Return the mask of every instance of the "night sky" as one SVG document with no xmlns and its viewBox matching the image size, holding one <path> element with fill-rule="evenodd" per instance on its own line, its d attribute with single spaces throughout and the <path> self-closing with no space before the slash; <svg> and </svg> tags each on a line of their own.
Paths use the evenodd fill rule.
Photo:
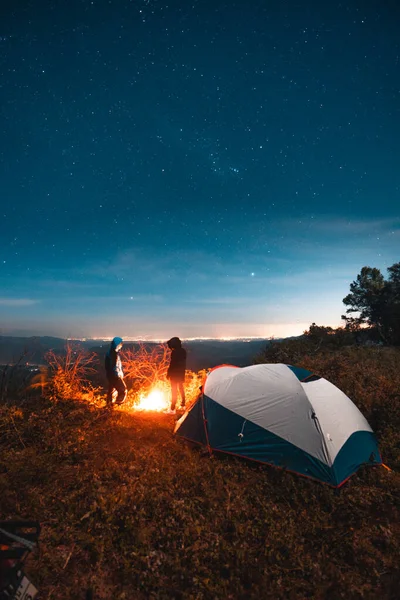
<svg viewBox="0 0 400 600">
<path fill-rule="evenodd" d="M 221 1 L 103 0 L 1 1 L 0 22 L 0 334 L 87 337 L 193 337 L 298 335 L 313 322 L 337 326 L 345 309 L 341 301 L 364 264 L 384 269 L 400 259 L 400 6 L 396 0 L 328 2 L 306 0 L 271 2 L 264 0 Z"/>
</svg>

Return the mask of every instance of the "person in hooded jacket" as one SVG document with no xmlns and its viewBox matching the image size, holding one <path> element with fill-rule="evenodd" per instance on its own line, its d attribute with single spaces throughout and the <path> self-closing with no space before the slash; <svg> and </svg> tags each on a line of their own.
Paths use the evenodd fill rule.
<svg viewBox="0 0 400 600">
<path fill-rule="evenodd" d="M 186 366 L 186 358 L 187 356 L 186 351 L 182 346 L 181 340 L 177 337 L 173 337 L 166 343 L 171 351 L 171 355 L 169 367 L 167 373 L 167 377 L 170 381 L 171 389 L 171 407 L 169 413 L 171 414 L 175 414 L 176 402 L 177 402 L 178 390 L 180 395 L 182 409 L 185 405 L 185 391 L 184 386 Z"/>
<path fill-rule="evenodd" d="M 112 400 L 114 389 L 119 393 L 116 400 L 116 404 L 120 405 L 125 401 L 127 393 L 127 388 L 125 383 L 121 360 L 119 353 L 124 341 L 119 337 L 115 337 L 112 341 L 105 358 L 105 369 L 108 382 L 107 406 L 112 406 Z"/>
</svg>

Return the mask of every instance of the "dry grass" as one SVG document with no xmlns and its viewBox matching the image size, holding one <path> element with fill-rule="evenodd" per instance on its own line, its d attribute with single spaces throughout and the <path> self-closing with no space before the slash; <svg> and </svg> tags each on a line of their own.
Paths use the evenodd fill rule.
<svg viewBox="0 0 400 600">
<path fill-rule="evenodd" d="M 85 597 L 85 591 L 92 587 L 95 598 L 111 600 L 184 598 L 189 600 L 228 599 L 355 599 L 398 598 L 400 546 L 399 512 L 400 474 L 380 468 L 363 469 L 339 492 L 293 475 L 231 458 L 209 459 L 205 453 L 191 449 L 172 437 L 173 418 L 164 415 L 140 414 L 118 411 L 110 414 L 92 405 L 70 401 L 54 403 L 47 399 L 18 407 L 0 407 L 0 518 L 36 518 L 43 524 L 41 552 L 28 563 L 29 574 L 40 589 L 42 599 L 78 600 Z M 399 450 L 391 438 L 399 432 L 398 403 L 399 354 L 375 355 L 371 352 L 353 354 L 344 349 L 335 357 L 306 357 L 303 364 L 343 384 L 344 391 L 353 391 L 370 421 L 375 419 L 383 453 L 390 464 L 398 469 Z M 375 379 L 385 361 L 390 365 L 379 380 Z"/>
</svg>

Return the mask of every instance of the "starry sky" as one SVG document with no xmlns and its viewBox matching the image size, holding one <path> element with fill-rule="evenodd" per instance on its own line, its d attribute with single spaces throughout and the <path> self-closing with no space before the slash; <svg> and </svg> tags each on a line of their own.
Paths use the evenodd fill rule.
<svg viewBox="0 0 400 600">
<path fill-rule="evenodd" d="M 350 284 L 365 264 L 384 269 L 400 259 L 400 38 L 398 34 L 400 7 L 396 0 L 301 1 L 141 0 L 11 0 L 0 3 L 0 334 L 130 338 L 286 336 L 299 334 L 311 324 L 339 325 Z"/>
</svg>

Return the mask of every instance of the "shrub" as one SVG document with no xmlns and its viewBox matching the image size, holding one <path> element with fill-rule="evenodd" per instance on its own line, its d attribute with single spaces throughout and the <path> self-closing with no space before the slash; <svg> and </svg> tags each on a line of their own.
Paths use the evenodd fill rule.
<svg viewBox="0 0 400 600">
<path fill-rule="evenodd" d="M 85 396 L 93 394 L 95 391 L 89 381 L 89 375 L 96 372 L 94 365 L 98 356 L 94 353 L 90 353 L 80 346 L 72 343 L 67 343 L 65 349 L 65 353 L 57 354 L 53 349 L 46 353 L 45 357 L 49 367 L 48 375 L 49 379 L 47 389 L 47 394 L 53 399 L 62 400 L 77 399 L 81 399 Z"/>
<path fill-rule="evenodd" d="M 128 398 L 132 400 L 126 404 L 128 408 L 134 406 L 139 400 L 155 389 L 163 394 L 164 398 L 168 398 L 170 391 L 170 386 L 166 377 L 169 363 L 169 350 L 167 345 L 150 346 L 140 343 L 136 349 L 128 349 L 123 352 L 122 357 L 125 376 L 130 385 L 130 392 Z M 194 402 L 199 393 L 199 389 L 203 382 L 206 374 L 205 370 L 196 373 L 187 369 L 185 379 L 185 390 L 187 406 Z"/>
</svg>

